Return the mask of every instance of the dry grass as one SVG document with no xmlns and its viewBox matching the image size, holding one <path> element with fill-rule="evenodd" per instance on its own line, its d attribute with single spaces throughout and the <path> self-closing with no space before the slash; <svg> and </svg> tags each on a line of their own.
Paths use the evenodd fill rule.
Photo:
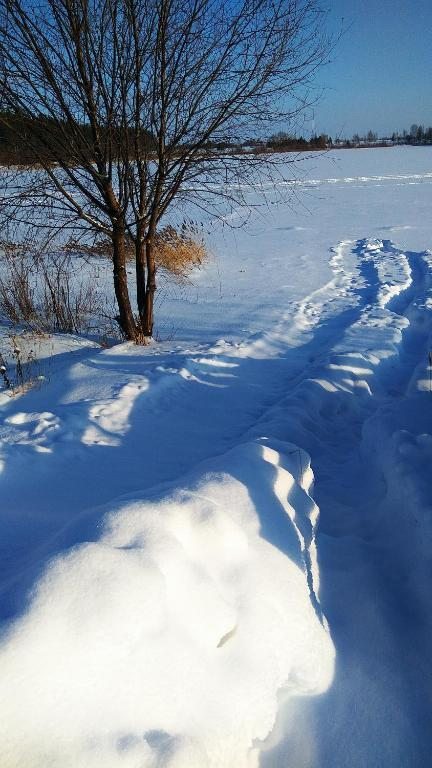
<svg viewBox="0 0 432 768">
<path fill-rule="evenodd" d="M 157 233 L 155 243 L 155 258 L 157 266 L 164 269 L 178 278 L 183 278 L 187 276 L 193 268 L 201 266 L 207 257 L 207 251 L 204 243 L 202 239 L 197 237 L 197 233 L 183 226 L 179 231 L 171 226 L 166 226 Z"/>
<path fill-rule="evenodd" d="M 157 232 L 154 243 L 154 254 L 157 267 L 181 280 L 187 277 L 193 269 L 202 265 L 208 256 L 206 247 L 198 228 L 192 224 L 184 224 L 177 229 L 169 224 Z M 108 238 L 100 238 L 91 244 L 85 244 L 72 240 L 65 246 L 65 250 L 90 256 L 97 256 L 112 259 L 112 244 Z M 128 260 L 133 261 L 135 257 L 135 249 L 133 241 L 129 239 L 126 242 L 126 255 Z"/>
<path fill-rule="evenodd" d="M 80 274 L 74 265 L 72 256 L 61 252 L 43 253 L 18 245 L 0 243 L 0 256 L 2 263 L 2 272 L 0 276 L 0 314 L 14 326 L 26 328 L 38 333 L 57 331 L 67 333 L 87 333 L 94 324 L 94 318 L 101 313 L 101 300 L 90 276 Z"/>
<path fill-rule="evenodd" d="M 39 314 L 36 304 L 35 289 L 34 285 L 35 267 L 31 260 L 27 256 L 18 246 L 14 247 L 11 243 L 2 243 L 1 247 L 7 267 L 6 274 L 0 277 L 0 313 L 15 325 L 23 324 L 34 329 L 39 329 Z"/>
<path fill-rule="evenodd" d="M 27 329 L 40 334 L 55 332 L 82 334 L 92 334 L 108 338 L 117 337 L 119 332 L 115 319 L 115 308 L 111 312 L 104 294 L 98 290 L 92 276 L 91 268 L 82 270 L 80 261 L 76 261 L 76 255 L 111 259 L 112 255 L 112 245 L 109 239 L 104 238 L 85 245 L 73 240 L 58 250 L 47 250 L 43 252 L 31 243 L 16 243 L 0 240 L 0 316 L 15 328 Z M 208 254 L 198 226 L 184 223 L 179 229 L 169 225 L 159 230 L 154 241 L 154 255 L 157 268 L 161 274 L 162 292 L 165 284 L 173 277 L 177 283 L 184 283 L 194 269 L 202 265 Z M 128 260 L 133 261 L 135 257 L 134 243 L 130 239 L 126 246 Z"/>
<path fill-rule="evenodd" d="M 41 386 L 47 379 L 42 364 L 35 351 L 35 342 L 37 337 L 25 331 L 18 334 L 11 332 L 1 336 L 0 361 L 0 382 L 3 386 L 3 390 L 11 397 L 24 393 L 33 388 Z"/>
</svg>

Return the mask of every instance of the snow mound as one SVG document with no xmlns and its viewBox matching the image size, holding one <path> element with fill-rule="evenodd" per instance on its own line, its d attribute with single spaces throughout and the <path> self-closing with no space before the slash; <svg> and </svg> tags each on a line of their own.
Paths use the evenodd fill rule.
<svg viewBox="0 0 432 768">
<path fill-rule="evenodd" d="M 277 694 L 282 687 L 294 694 L 311 695 L 322 693 L 332 682 L 334 649 L 319 608 L 313 540 L 318 511 L 308 492 L 313 477 L 306 455 L 291 445 L 273 445 L 263 440 L 239 446 L 189 480 L 184 489 L 165 496 L 154 494 L 151 501 L 129 500 L 108 513 L 100 540 L 81 545 L 54 560 L 39 583 L 27 613 L 12 626 L 1 650 L 0 741 L 3 767 L 134 768 L 240 768 L 258 765 L 259 744 L 270 732 L 277 716 Z M 230 475 L 219 469 L 230 466 Z"/>
</svg>

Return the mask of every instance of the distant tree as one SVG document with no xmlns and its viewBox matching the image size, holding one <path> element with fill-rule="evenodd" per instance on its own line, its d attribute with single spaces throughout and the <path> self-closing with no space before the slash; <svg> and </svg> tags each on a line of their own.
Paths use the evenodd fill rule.
<svg viewBox="0 0 432 768">
<path fill-rule="evenodd" d="M 377 134 L 371 130 L 369 130 L 366 138 L 369 143 L 373 143 L 377 141 Z"/>
<path fill-rule="evenodd" d="M 353 144 L 359 144 L 360 142 L 360 137 L 358 133 L 357 133 L 353 135 L 352 140 Z"/>
<path fill-rule="evenodd" d="M 267 146 L 274 148 L 282 148 L 294 144 L 296 140 L 295 137 L 284 131 L 280 131 L 270 136 L 267 142 Z"/>
<path fill-rule="evenodd" d="M 325 149 L 327 146 L 327 139 L 326 135 L 322 134 L 318 136 L 318 135 L 314 134 L 311 138 L 310 143 L 314 148 L 321 149 Z"/>
<path fill-rule="evenodd" d="M 233 198 L 242 203 L 240 179 L 249 180 L 267 159 L 261 154 L 240 155 L 223 149 L 227 136 L 237 146 L 253 131 L 262 136 L 264 127 L 285 121 L 288 126 L 304 108 L 306 87 L 316 70 L 328 57 L 329 44 L 322 31 L 322 12 L 313 0 L 85 0 L 0 0 L 0 107 L 17 117 L 15 124 L 7 118 L 0 123 L 15 131 L 19 142 L 25 141 L 39 167 L 24 174 L 1 173 L 1 219 L 41 226 L 51 222 L 53 228 L 110 239 L 119 324 L 126 338 L 135 340 L 153 335 L 156 280 L 155 240 L 159 223 L 176 200 L 192 199 L 206 208 L 217 194 L 221 203 Z M 135 253 L 136 311 L 130 294 L 126 266 L 127 244 L 132 244 Z M 30 119 L 33 127 L 28 136 L 23 129 Z"/>
</svg>

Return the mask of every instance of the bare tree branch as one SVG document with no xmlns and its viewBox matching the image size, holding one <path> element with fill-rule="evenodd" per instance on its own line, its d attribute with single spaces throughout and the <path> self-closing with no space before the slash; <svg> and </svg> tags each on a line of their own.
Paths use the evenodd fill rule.
<svg viewBox="0 0 432 768">
<path fill-rule="evenodd" d="M 114 286 L 119 308 L 119 322 L 127 339 L 152 335 L 156 269 L 153 245 L 159 223 L 177 200 L 193 199 L 198 206 L 217 210 L 227 202 L 245 204 L 243 190 L 264 170 L 270 180 L 277 171 L 277 157 L 214 150 L 218 142 L 242 140 L 282 121 L 291 126 L 308 103 L 308 87 L 315 72 L 329 55 L 330 43 L 323 33 L 323 15 L 314 0 L 155 0 L 44 0 L 38 5 L 31 0 L 0 0 L 0 123 L 16 134 L 18 145 L 24 147 L 22 163 L 34 167 L 1 173 L 0 220 L 93 233 L 110 237 L 113 245 Z M 130 296 L 125 265 L 125 238 L 135 243 L 137 290 L 135 316 Z"/>
</svg>

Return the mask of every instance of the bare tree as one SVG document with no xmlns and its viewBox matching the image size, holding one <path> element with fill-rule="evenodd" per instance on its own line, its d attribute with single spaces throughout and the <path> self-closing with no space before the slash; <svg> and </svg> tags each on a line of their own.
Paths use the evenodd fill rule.
<svg viewBox="0 0 432 768">
<path fill-rule="evenodd" d="M 154 244 L 159 222 L 175 200 L 189 198 L 202 205 L 242 194 L 238 181 L 250 178 L 265 159 L 259 153 L 243 155 L 215 148 L 254 134 L 261 136 L 269 125 L 292 123 L 307 99 L 306 90 L 313 74 L 328 54 L 329 46 L 322 33 L 322 15 L 314 0 L 75 0 L 0 0 L 0 41 L 1 105 L 0 122 L 15 132 L 33 160 L 33 168 L 0 173 L 3 188 L 0 212 L 4 220 L 58 228 L 110 238 L 119 322 L 126 339 L 136 339 L 152 335 L 156 270 Z M 136 268 L 136 313 L 131 300 L 126 271 L 126 243 L 133 243 Z M 25 152 L 22 163 L 30 164 Z"/>
</svg>

